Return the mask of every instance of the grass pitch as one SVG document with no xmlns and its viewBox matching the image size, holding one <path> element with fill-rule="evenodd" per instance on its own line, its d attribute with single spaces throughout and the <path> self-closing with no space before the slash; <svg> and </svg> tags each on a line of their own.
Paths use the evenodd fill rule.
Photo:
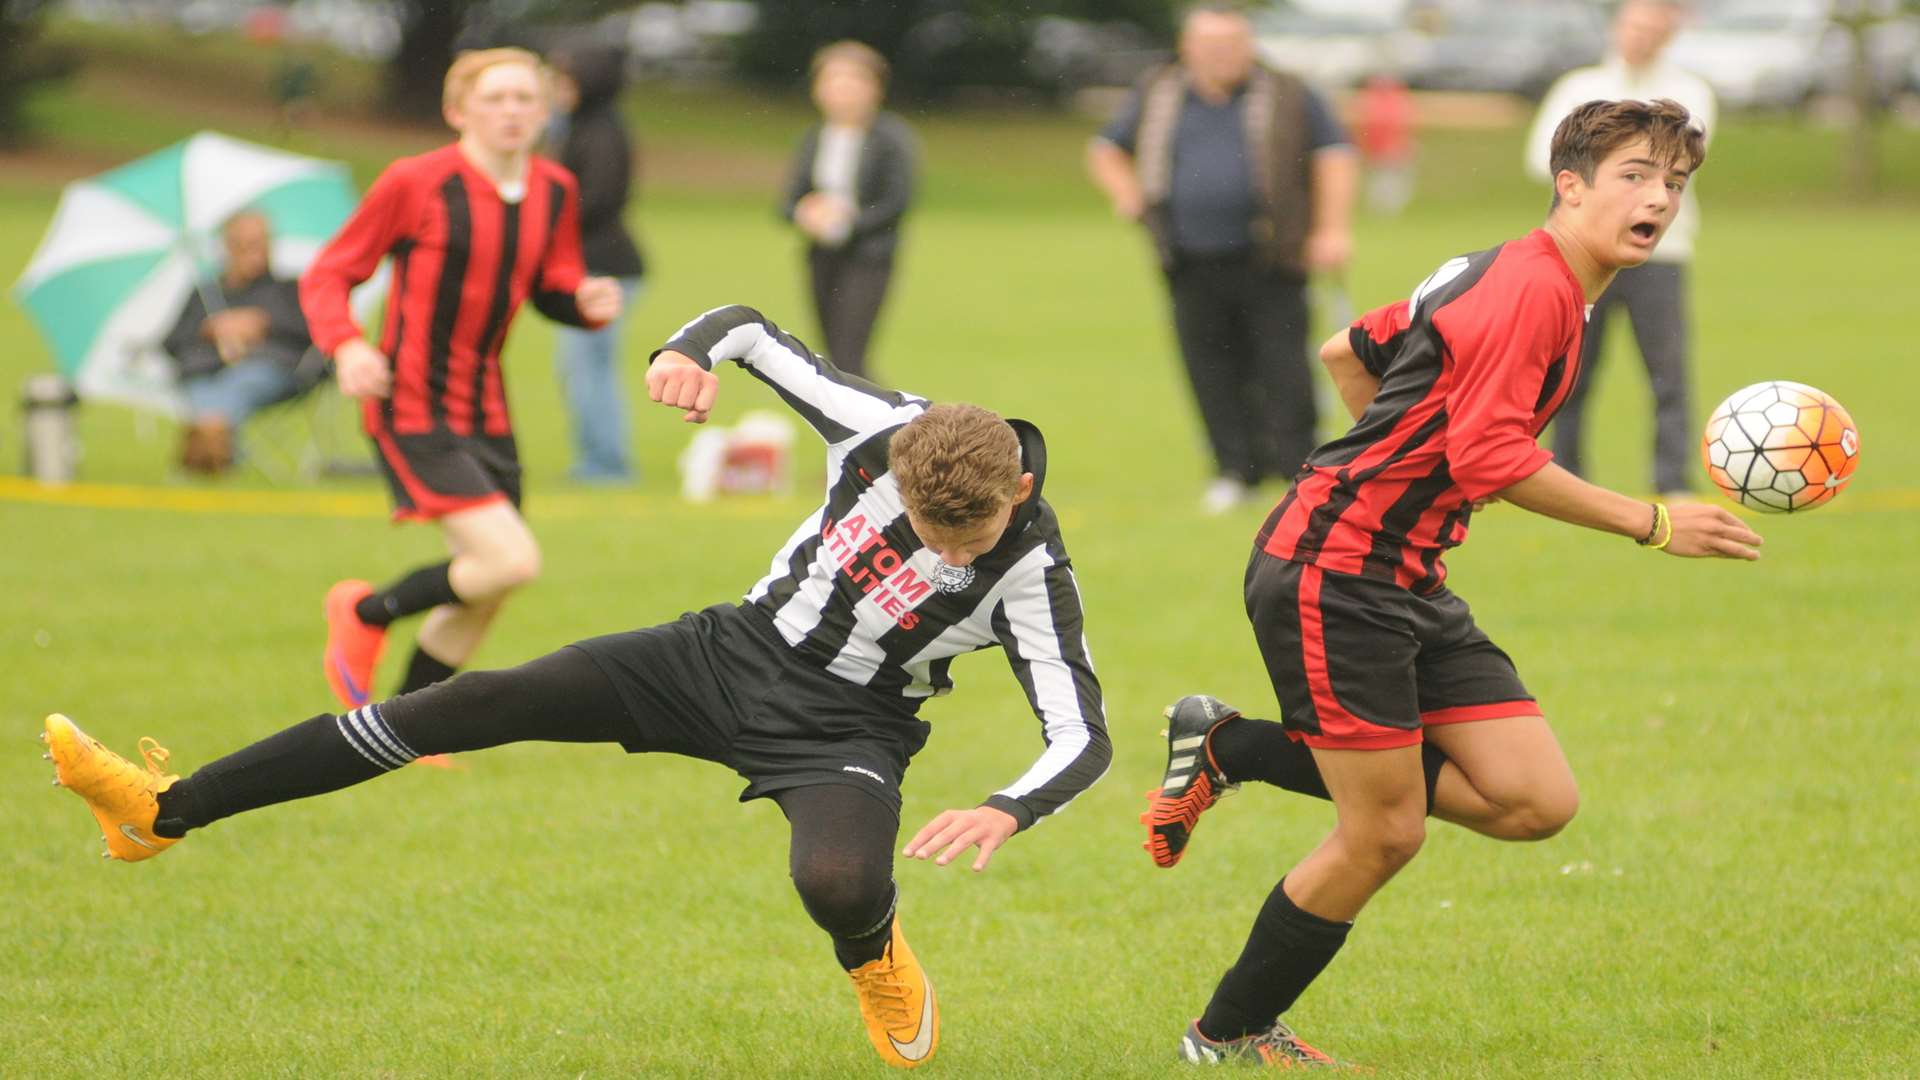
<svg viewBox="0 0 1920 1080">
<path fill-rule="evenodd" d="M 771 804 L 735 805 L 740 780 L 702 763 L 536 743 L 468 756 L 460 773 L 411 769 L 353 790 L 223 821 L 147 865 L 103 863 L 91 822 L 36 755 L 39 716 L 58 708 L 122 751 L 153 733 L 184 770 L 329 707 L 318 665 L 321 593 L 338 576 L 387 577 L 437 552 L 431 531 L 387 526 L 380 489 L 362 479 L 280 490 L 250 478 L 209 486 L 167 477 L 172 432 L 108 407 L 82 417 L 88 488 L 59 498 L 0 479 L 0 708 L 14 752 L 0 756 L 0 802 L 13 839 L 0 856 L 0 1073 L 9 1076 L 878 1076 L 846 983 L 786 882 L 783 822 Z M 1539 845 L 1501 845 L 1437 824 L 1422 855 L 1367 909 L 1344 953 L 1289 1017 L 1305 1036 L 1388 1077 L 1911 1076 L 1920 1055 L 1920 881 L 1910 847 L 1920 828 L 1915 540 L 1920 540 L 1920 444 L 1907 431 L 1920 380 L 1907 354 L 1920 190 L 1852 206 L 1829 190 L 1840 137 L 1783 124 L 1729 124 L 1700 183 L 1708 219 L 1696 274 L 1696 411 L 1762 377 L 1809 381 L 1846 402 L 1863 430 L 1864 462 L 1851 491 L 1815 515 L 1757 519 L 1769 543 L 1758 565 L 1684 563 L 1501 507 L 1478 516 L 1451 579 L 1544 702 L 1581 780 L 1585 805 L 1565 834 Z M 874 355 L 880 373 L 916 393 L 979 401 L 1040 423 L 1053 447 L 1049 488 L 1076 562 L 1118 755 L 1110 776 L 1059 817 L 1012 841 L 984 873 L 901 864 L 903 924 L 939 986 L 945 1031 L 934 1074 L 967 1077 L 1160 1076 L 1273 881 L 1332 824 L 1325 804 L 1251 788 L 1211 812 L 1177 871 L 1151 866 L 1134 818 L 1161 765 L 1158 708 L 1181 693 L 1206 689 L 1260 716 L 1274 711 L 1240 607 L 1239 574 L 1262 507 L 1215 520 L 1192 515 L 1206 463 L 1144 242 L 1107 216 L 1077 172 L 1087 120 L 976 115 L 917 118 L 927 145 L 926 189 Z M 615 493 L 570 488 L 547 329 L 529 312 L 515 330 L 508 363 L 546 577 L 512 603 L 476 663 L 505 666 L 588 635 L 653 623 L 744 591 L 811 500 L 820 456 L 808 446 L 794 496 L 692 507 L 676 499 L 672 461 L 691 429 L 635 405 L 643 482 Z M 657 268 L 628 332 L 629 381 L 638 398 L 644 353 L 687 316 L 720 302 L 749 301 L 810 338 L 796 250 L 768 207 L 798 106 L 652 91 L 633 102 L 656 176 L 633 213 Z M 1406 218 L 1360 220 L 1352 290 L 1363 307 L 1401 296 L 1435 264 L 1537 225 L 1545 197 L 1517 180 L 1518 132 L 1430 137 L 1420 200 Z M 1008 783 L 1039 751 L 1038 729 L 997 653 L 958 666 L 956 694 L 926 708 L 936 730 L 907 784 L 906 829 Z M 70 160 L 109 159 L 195 128 L 205 102 L 188 91 L 127 101 L 113 78 L 89 76 L 42 103 Z M 1645 389 L 1625 333 L 1616 333 L 1595 407 L 1597 479 L 1632 492 L 1647 484 Z M 20 266 L 54 205 L 50 175 L 12 170 L 0 180 L 0 250 Z M 364 182 L 385 156 L 432 145 L 436 133 L 321 128 L 295 136 L 305 149 L 350 156 Z M 0 304 L 0 386 L 46 364 L 18 309 Z M 724 374 L 720 420 L 777 402 L 738 372 Z M 236 134 L 271 137 L 262 112 L 233 109 L 221 121 Z M 1889 163 L 1920 159 L 1920 137 L 1888 140 Z M 397 680 L 404 632 L 381 680 Z"/>
</svg>

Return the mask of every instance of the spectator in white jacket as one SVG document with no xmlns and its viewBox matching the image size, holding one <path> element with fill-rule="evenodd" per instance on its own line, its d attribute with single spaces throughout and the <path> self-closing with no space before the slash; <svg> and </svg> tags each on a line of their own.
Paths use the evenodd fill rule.
<svg viewBox="0 0 1920 1080">
<path fill-rule="evenodd" d="M 1689 398 L 1690 330 L 1687 270 L 1692 258 L 1700 218 L 1693 184 L 1682 195 L 1681 209 L 1647 264 L 1622 271 L 1593 307 L 1583 345 L 1582 378 L 1554 423 L 1552 447 L 1559 464 L 1582 474 L 1582 421 L 1602 353 L 1607 320 L 1615 308 L 1626 308 L 1655 398 L 1654 490 L 1667 496 L 1688 492 L 1695 458 Z M 1605 63 L 1568 72 L 1549 90 L 1538 111 L 1527 143 L 1526 166 L 1531 176 L 1549 184 L 1548 153 L 1553 131 L 1576 106 L 1594 99 L 1673 99 L 1685 107 L 1711 139 L 1716 121 L 1715 97 L 1705 81 L 1666 62 L 1663 53 L 1685 15 L 1684 6 L 1671 0 L 1626 0 L 1618 10 L 1611 28 L 1612 50 Z"/>
</svg>

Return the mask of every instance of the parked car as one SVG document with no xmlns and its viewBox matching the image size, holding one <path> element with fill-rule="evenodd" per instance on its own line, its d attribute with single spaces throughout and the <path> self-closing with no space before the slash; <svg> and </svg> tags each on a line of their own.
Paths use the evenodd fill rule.
<svg viewBox="0 0 1920 1080">
<path fill-rule="evenodd" d="M 1407 39 L 1397 10 L 1379 5 L 1331 8 L 1288 5 L 1258 9 L 1252 16 L 1259 56 L 1266 64 L 1299 76 L 1327 90 L 1355 87 L 1375 73 L 1400 70 Z"/>
<path fill-rule="evenodd" d="M 1832 56 L 1836 46 L 1844 48 L 1841 32 L 1830 24 L 1826 5 L 1818 0 L 1740 0 L 1699 9 L 1670 45 L 1667 55 L 1670 62 L 1707 80 L 1725 109 L 1785 109 L 1802 107 L 1820 90 L 1823 51 Z"/>
<path fill-rule="evenodd" d="M 1704 78 L 1713 87 L 1723 106 L 1732 109 L 1789 109 L 1802 107 L 1821 94 L 1844 95 L 1851 93 L 1853 50 L 1848 31 L 1834 22 L 1832 0 L 1723 0 L 1700 8 L 1671 44 L 1668 55 L 1675 64 Z M 1892 18 L 1868 28 L 1867 55 L 1873 94 L 1884 102 L 1898 93 L 1920 42 L 1920 31 L 1912 18 Z"/>
<path fill-rule="evenodd" d="M 1098 22 L 1049 15 L 1034 21 L 1025 63 L 1037 84 L 1063 96 L 1091 87 L 1119 87 L 1132 85 L 1149 69 L 1169 59 L 1171 54 L 1142 28 L 1122 20 Z"/>
<path fill-rule="evenodd" d="M 1409 16 L 1419 33 L 1412 41 L 1404 74 L 1410 86 L 1423 89 L 1506 92 L 1537 99 L 1567 70 L 1597 62 L 1603 55 L 1607 34 L 1606 20 L 1598 7 L 1575 0 L 1530 0 L 1526 2 L 1423 5 Z"/>
<path fill-rule="evenodd" d="M 641 77 L 700 77 L 720 75 L 728 71 L 734 40 L 754 28 L 759 9 L 746 0 L 696 0 L 683 4 L 654 1 L 638 5 L 628 16 L 613 15 L 603 19 L 600 27 L 616 40 L 623 34 L 634 75 Z M 624 31 L 615 24 L 624 17 Z"/>
</svg>

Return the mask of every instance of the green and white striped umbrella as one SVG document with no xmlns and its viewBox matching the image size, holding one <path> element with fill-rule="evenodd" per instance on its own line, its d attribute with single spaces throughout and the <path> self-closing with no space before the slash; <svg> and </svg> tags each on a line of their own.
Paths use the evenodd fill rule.
<svg viewBox="0 0 1920 1080">
<path fill-rule="evenodd" d="M 83 397 L 173 411 L 178 407 L 172 372 L 157 344 L 172 326 L 196 281 L 211 277 L 219 262 L 221 224 L 241 209 L 256 209 L 268 217 L 272 234 L 272 267 L 284 277 L 299 273 L 352 212 L 357 197 L 345 166 L 269 148 L 205 131 L 182 142 L 66 188 L 45 236 L 12 292 L 49 343 L 58 368 Z"/>
</svg>

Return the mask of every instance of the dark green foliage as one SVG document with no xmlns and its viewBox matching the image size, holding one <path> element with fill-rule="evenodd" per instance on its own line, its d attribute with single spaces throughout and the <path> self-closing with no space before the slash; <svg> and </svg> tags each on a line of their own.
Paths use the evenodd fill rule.
<svg viewBox="0 0 1920 1080">
<path fill-rule="evenodd" d="M 67 75 L 77 67 L 77 57 L 68 50 L 48 45 L 39 39 L 46 12 L 52 5 L 50 0 L 0 0 L 0 146 L 11 146 L 24 142 L 29 133 L 24 108 L 27 99 L 37 88 Z"/>
</svg>

